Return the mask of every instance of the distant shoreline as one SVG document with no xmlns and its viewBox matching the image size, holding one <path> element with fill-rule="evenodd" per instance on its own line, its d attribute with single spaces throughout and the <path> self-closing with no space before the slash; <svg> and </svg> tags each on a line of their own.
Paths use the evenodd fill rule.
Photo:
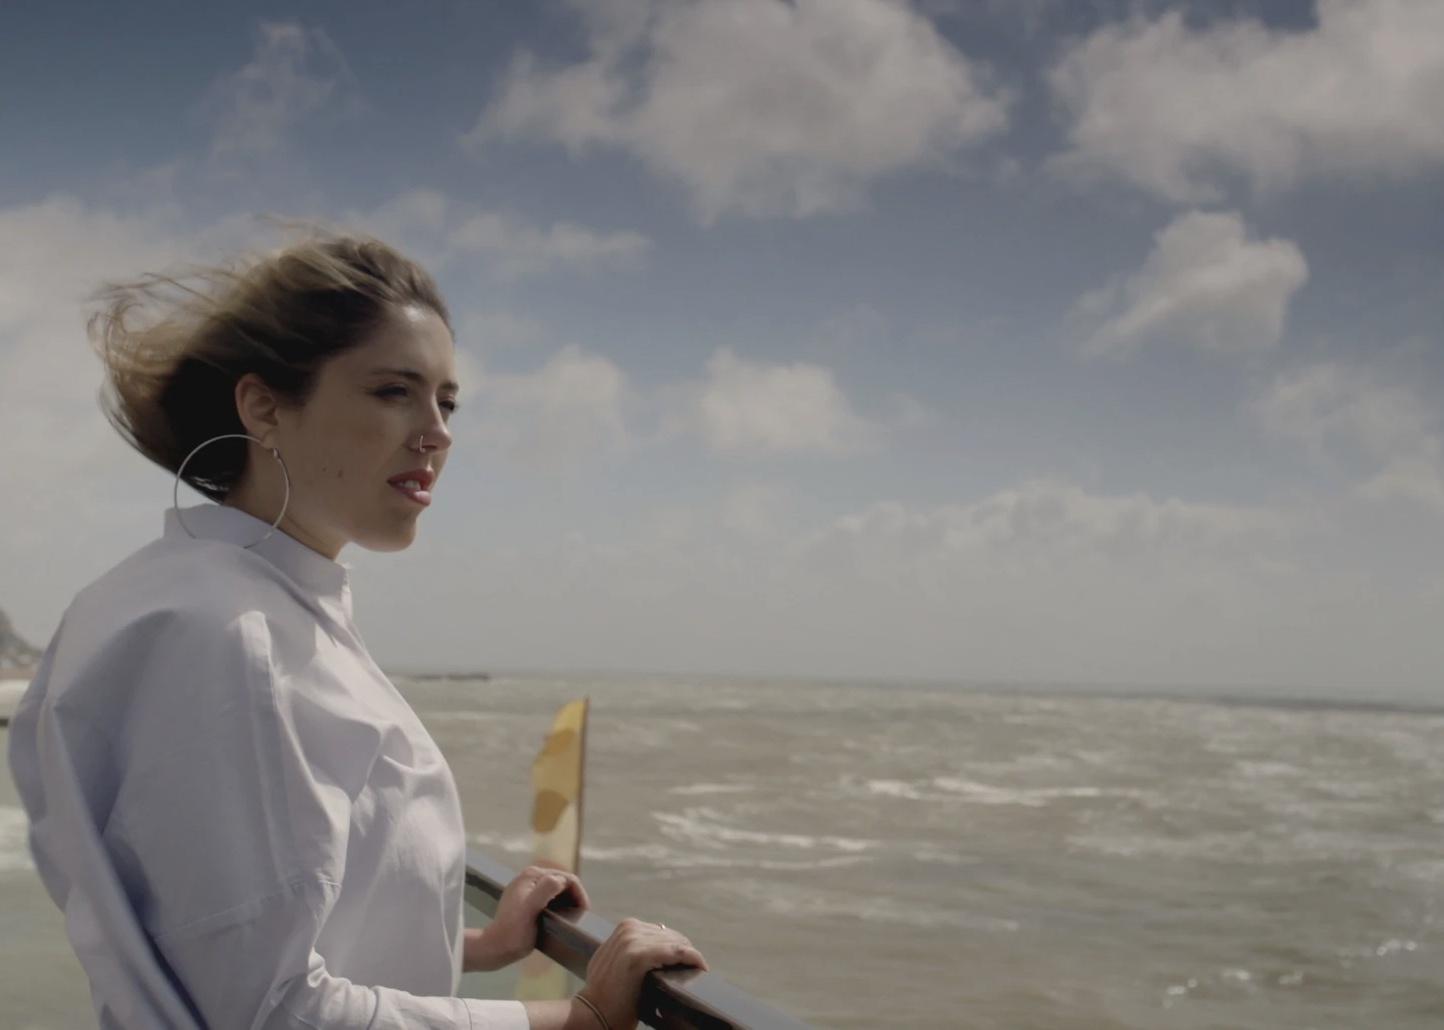
<svg viewBox="0 0 1444 1030">
<path fill-rule="evenodd" d="M 1061 698 L 1074 697 L 1104 699 L 1170 701 L 1183 703 L 1212 704 L 1227 707 L 1250 707 L 1284 710 L 1328 710 L 1430 715 L 1444 715 L 1444 701 L 1374 700 L 1349 698 L 1293 696 L 1262 692 L 1255 694 L 1239 693 L 1237 689 L 1127 688 L 1122 687 L 1009 685 L 977 686 L 958 685 L 958 689 L 994 695 L 1017 695 Z"/>
<path fill-rule="evenodd" d="M 383 670 L 388 677 L 402 678 L 414 681 L 439 681 L 476 680 L 484 682 L 492 680 L 492 674 L 484 671 L 466 672 L 436 672 L 420 673 L 395 670 Z"/>
<path fill-rule="evenodd" d="M 487 673 L 449 672 L 417 673 L 386 669 L 388 676 L 415 682 L 520 680 L 583 681 L 596 682 L 674 679 L 683 683 L 750 684 L 774 683 L 780 687 L 890 688 L 961 691 L 984 695 L 1160 701 L 1283 710 L 1326 710 L 1412 714 L 1434 716 L 1444 715 L 1444 700 L 1393 698 L 1372 699 L 1284 692 L 1285 688 L 1198 687 L 1152 687 L 1127 685 L 1006 682 L 1002 681 L 962 681 L 767 675 L 593 670 L 498 670 Z"/>
<path fill-rule="evenodd" d="M 1156 688 L 1091 684 L 1056 684 L 922 680 L 899 680 L 680 673 L 585 670 L 552 671 L 542 670 L 439 672 L 411 672 L 386 669 L 387 676 L 420 683 L 469 681 L 490 682 L 498 679 L 567 681 L 572 680 L 609 681 L 675 679 L 686 682 L 736 682 L 753 684 L 771 682 L 781 686 L 811 686 L 956 690 L 982 695 L 1162 701 L 1293 711 L 1351 711 L 1444 716 L 1444 700 L 1368 699 L 1287 694 L 1262 688 L 1254 694 L 1235 688 Z M 0 669 L 0 684 L 27 685 L 37 671 L 33 665 Z M 19 700 L 18 691 L 13 699 L 0 696 L 0 726 L 8 722 L 8 708 Z"/>
</svg>

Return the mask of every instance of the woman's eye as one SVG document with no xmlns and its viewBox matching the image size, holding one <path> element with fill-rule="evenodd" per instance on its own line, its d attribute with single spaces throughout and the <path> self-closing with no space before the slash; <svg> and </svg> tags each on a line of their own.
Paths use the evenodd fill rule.
<svg viewBox="0 0 1444 1030">
<path fill-rule="evenodd" d="M 376 396 L 389 399 L 398 398 L 404 398 L 409 395 L 406 386 L 396 385 L 382 388 L 376 391 Z M 439 406 L 449 415 L 454 413 L 458 409 L 459 405 L 454 399 L 448 398 L 440 401 Z"/>
</svg>

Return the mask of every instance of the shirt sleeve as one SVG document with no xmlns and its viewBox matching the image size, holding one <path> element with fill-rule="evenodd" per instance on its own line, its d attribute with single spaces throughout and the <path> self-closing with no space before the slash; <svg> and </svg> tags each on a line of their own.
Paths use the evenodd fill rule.
<svg viewBox="0 0 1444 1030">
<path fill-rule="evenodd" d="M 316 944 L 341 891 L 353 803 L 379 750 L 379 731 L 362 717 L 309 709 L 303 693 L 278 682 L 270 630 L 262 612 L 250 611 L 217 627 L 191 616 L 170 627 L 147 673 L 149 686 L 168 683 L 181 689 L 155 692 L 173 705 L 168 732 L 146 741 L 128 763 L 105 839 L 141 922 L 202 1025 L 220 1030 L 350 1030 L 444 1030 L 527 1030 L 529 1023 L 521 1002 L 418 995 L 390 987 L 356 983 L 330 972 Z M 146 727 L 166 724 L 165 714 L 139 704 Z M 388 927 L 375 925 L 365 931 L 385 936 Z"/>
<path fill-rule="evenodd" d="M 308 881 L 248 905 L 243 915 L 220 914 L 203 925 L 160 937 L 155 943 L 186 991 L 204 1026 L 218 1029 L 287 1030 L 361 1030 L 527 1030 L 529 1023 L 521 1002 L 417 995 L 398 989 L 359 984 L 328 972 L 324 957 L 314 948 L 314 939 L 339 888 L 323 881 Z"/>
</svg>

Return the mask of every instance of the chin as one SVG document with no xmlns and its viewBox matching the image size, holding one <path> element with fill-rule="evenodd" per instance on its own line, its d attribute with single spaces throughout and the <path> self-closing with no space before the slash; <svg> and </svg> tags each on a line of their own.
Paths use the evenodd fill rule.
<svg viewBox="0 0 1444 1030">
<path fill-rule="evenodd" d="M 354 543 L 367 550 L 375 552 L 394 552 L 405 550 L 415 541 L 417 534 L 417 526 L 414 520 L 403 527 L 394 528 L 387 532 L 376 532 L 354 538 Z"/>
</svg>

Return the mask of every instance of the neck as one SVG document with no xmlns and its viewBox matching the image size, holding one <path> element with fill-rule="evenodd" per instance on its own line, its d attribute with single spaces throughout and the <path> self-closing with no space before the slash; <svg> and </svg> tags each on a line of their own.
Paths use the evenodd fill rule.
<svg viewBox="0 0 1444 1030">
<path fill-rule="evenodd" d="M 273 522 L 281 505 L 281 497 L 271 498 L 257 495 L 261 493 L 246 483 L 235 485 L 220 504 L 233 507 L 269 524 Z M 289 505 L 286 512 L 276 529 L 334 562 L 342 548 L 343 542 L 328 543 L 309 531 L 294 518 Z"/>
</svg>

